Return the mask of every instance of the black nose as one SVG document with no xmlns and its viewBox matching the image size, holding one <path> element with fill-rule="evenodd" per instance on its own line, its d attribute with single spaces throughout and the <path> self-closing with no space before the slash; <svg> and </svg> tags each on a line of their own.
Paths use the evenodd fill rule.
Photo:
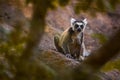
<svg viewBox="0 0 120 80">
<path fill-rule="evenodd" d="M 76 30 L 79 32 L 81 32 L 81 29 L 79 28 Z"/>
</svg>

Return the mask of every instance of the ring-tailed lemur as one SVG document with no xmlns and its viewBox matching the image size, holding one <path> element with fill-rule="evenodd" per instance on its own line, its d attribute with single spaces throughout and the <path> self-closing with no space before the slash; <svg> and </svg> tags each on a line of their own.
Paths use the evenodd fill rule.
<svg viewBox="0 0 120 80">
<path fill-rule="evenodd" d="M 75 58 L 73 59 L 79 60 L 83 60 L 85 56 L 88 56 L 88 52 L 87 54 L 84 43 L 84 35 L 83 35 L 85 28 L 87 24 L 87 20 L 86 19 L 82 20 L 79 21 L 74 19 L 75 18 L 71 18 L 71 27 L 70 27 L 64 31 L 61 35 L 56 35 L 54 38 L 54 42 L 56 47 L 58 51 L 64 54 L 68 57 Z"/>
</svg>

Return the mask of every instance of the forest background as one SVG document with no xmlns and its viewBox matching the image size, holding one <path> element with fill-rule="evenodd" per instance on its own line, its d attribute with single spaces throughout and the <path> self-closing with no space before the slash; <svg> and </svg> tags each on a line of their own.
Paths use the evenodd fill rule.
<svg viewBox="0 0 120 80">
<path fill-rule="evenodd" d="M 0 0 L 0 79 L 3 80 L 67 80 L 65 79 L 73 80 L 96 80 L 100 79 L 107 80 L 111 79 L 114 80 L 119 80 L 120 70 L 119 56 L 120 46 L 120 32 L 119 28 L 120 24 L 120 2 L 119 0 L 113 1 L 115 0 L 17 0 L 19 1 L 13 0 Z M 71 59 L 67 58 L 63 55 L 56 51 L 53 41 L 53 38 L 56 33 L 60 33 L 70 26 L 70 18 L 73 17 L 79 19 L 86 17 L 88 21 L 88 25 L 85 31 L 85 42 L 87 49 L 91 54 L 86 60 L 81 63 Z"/>
</svg>

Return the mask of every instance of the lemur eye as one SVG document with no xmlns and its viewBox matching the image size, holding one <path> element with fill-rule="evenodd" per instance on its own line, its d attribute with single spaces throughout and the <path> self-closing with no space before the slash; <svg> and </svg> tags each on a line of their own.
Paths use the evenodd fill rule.
<svg viewBox="0 0 120 80">
<path fill-rule="evenodd" d="M 79 26 L 83 29 L 84 26 L 83 25 Z"/>
<path fill-rule="evenodd" d="M 80 26 L 77 24 L 75 24 L 75 28 L 78 28 Z"/>
</svg>

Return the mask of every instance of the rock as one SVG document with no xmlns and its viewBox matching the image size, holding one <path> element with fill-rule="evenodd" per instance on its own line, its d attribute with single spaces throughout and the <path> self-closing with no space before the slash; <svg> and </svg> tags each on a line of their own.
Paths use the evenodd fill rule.
<svg viewBox="0 0 120 80">
<path fill-rule="evenodd" d="M 120 71 L 116 69 L 114 70 L 112 70 L 108 72 L 102 73 L 101 78 L 103 80 L 120 80 Z"/>
</svg>

